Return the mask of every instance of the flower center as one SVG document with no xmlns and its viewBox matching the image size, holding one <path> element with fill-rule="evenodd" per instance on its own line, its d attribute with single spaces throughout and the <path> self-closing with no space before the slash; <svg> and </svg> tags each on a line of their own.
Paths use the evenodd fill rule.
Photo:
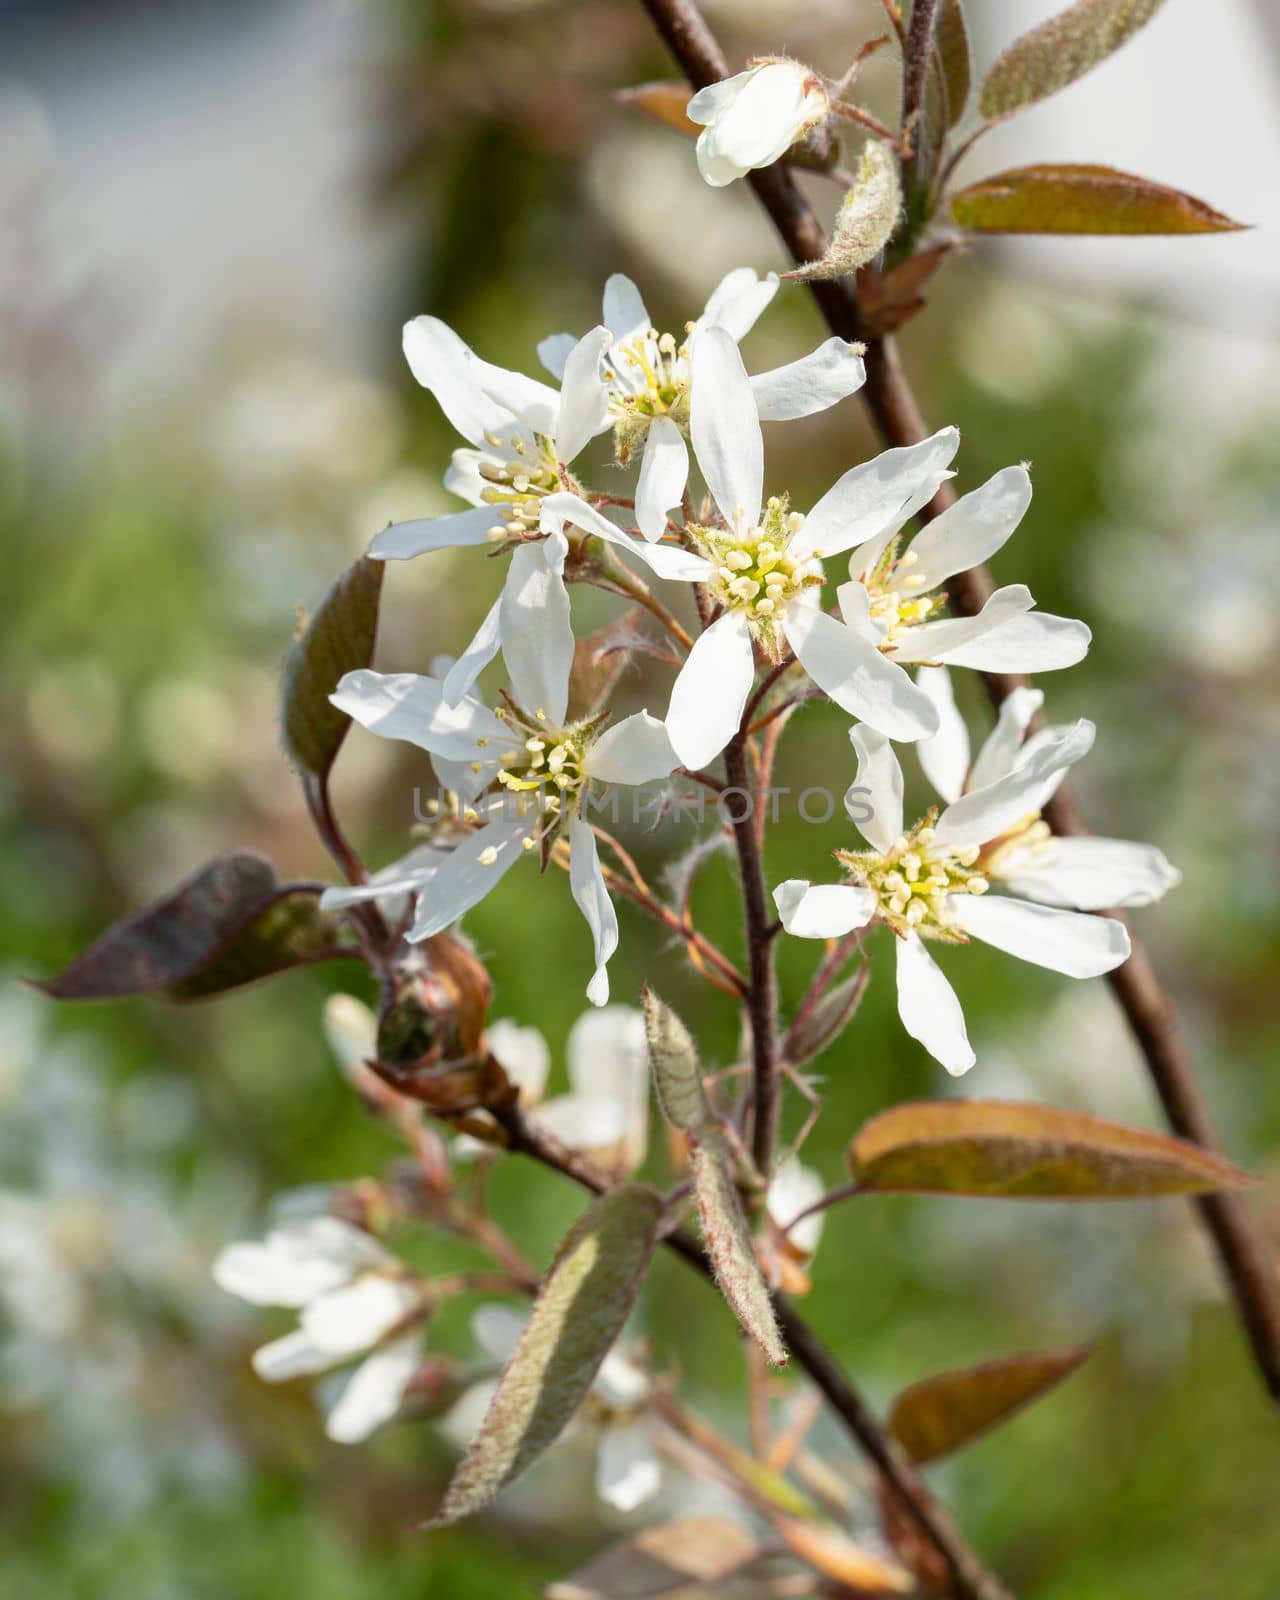
<svg viewBox="0 0 1280 1600">
<path fill-rule="evenodd" d="M 643 441 L 654 418 L 667 416 L 684 431 L 689 424 L 689 389 L 690 377 L 688 343 L 678 343 L 674 335 L 651 328 L 617 344 L 612 353 L 612 364 L 603 371 L 610 390 L 609 407 L 615 423 L 615 449 L 619 463 L 625 465 L 634 449 Z"/>
<path fill-rule="evenodd" d="M 884 630 L 878 646 L 883 651 L 891 651 L 898 636 L 908 628 L 929 620 L 945 605 L 946 595 L 922 593 L 927 579 L 910 571 L 919 558 L 909 549 L 899 554 L 900 541 L 895 538 L 865 582 L 870 600 L 870 616 Z"/>
<path fill-rule="evenodd" d="M 539 500 L 562 487 L 554 443 L 541 434 L 527 435 L 516 431 L 507 439 L 488 431 L 484 438 L 492 453 L 480 452 L 476 467 L 486 486 L 480 493 L 483 502 L 503 509 L 507 519 L 488 529 L 488 537 L 496 543 L 509 538 L 522 538 L 538 528 L 540 516 Z"/>
<path fill-rule="evenodd" d="M 836 851 L 836 857 L 857 885 L 871 889 L 879 901 L 877 915 L 901 936 L 911 932 L 948 942 L 964 942 L 965 936 L 952 925 L 947 902 L 949 895 L 986 893 L 989 881 L 976 867 L 981 850 L 975 845 L 956 847 L 935 842 L 934 810 L 911 833 L 900 836 L 887 853 Z"/>
<path fill-rule="evenodd" d="M 531 715 L 507 702 L 497 708 L 496 714 L 511 729 L 512 743 L 501 752 L 503 764 L 497 774 L 497 782 L 522 804 L 527 803 L 546 815 L 553 825 L 568 811 L 574 812 L 588 780 L 583 764 L 595 730 L 594 723 L 578 724 L 562 730 L 550 728 L 545 713 L 539 711 Z M 480 762 L 472 770 L 481 770 Z"/>
<path fill-rule="evenodd" d="M 773 625 L 803 588 L 822 583 L 821 570 L 814 561 L 798 561 L 787 554 L 787 544 L 805 523 L 802 514 L 788 512 L 787 496 L 770 498 L 760 525 L 747 524 L 743 511 L 737 510 L 728 529 L 693 526 L 689 530 L 716 570 L 710 586 L 717 601 L 727 609 L 743 612 L 759 636 L 768 641 Z"/>
</svg>

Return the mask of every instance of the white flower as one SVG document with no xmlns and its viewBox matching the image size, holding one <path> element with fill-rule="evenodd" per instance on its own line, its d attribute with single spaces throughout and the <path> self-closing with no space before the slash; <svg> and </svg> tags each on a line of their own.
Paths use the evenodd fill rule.
<svg viewBox="0 0 1280 1600">
<path fill-rule="evenodd" d="M 615 1347 L 605 1358 L 592 1385 L 582 1414 L 596 1432 L 596 1489 L 602 1499 L 619 1511 L 630 1512 L 654 1496 L 660 1487 L 661 1469 L 643 1416 L 650 1385 L 649 1377 Z M 472 1331 L 482 1350 L 494 1363 L 505 1364 L 513 1354 L 527 1319 L 505 1305 L 492 1304 L 479 1307 L 472 1319 Z M 443 1421 L 444 1431 L 459 1448 L 467 1448 L 479 1429 L 497 1384 L 495 1379 L 472 1385 Z"/>
<path fill-rule="evenodd" d="M 327 1405 L 326 1431 L 333 1440 L 350 1444 L 364 1439 L 396 1413 L 422 1358 L 418 1326 L 426 1310 L 423 1285 L 366 1233 L 334 1216 L 319 1216 L 291 1222 L 272 1231 L 263 1242 L 236 1242 L 223 1249 L 214 1263 L 213 1276 L 221 1288 L 253 1304 L 299 1309 L 299 1329 L 259 1348 L 252 1359 L 256 1373 L 268 1383 L 321 1373 L 362 1356 Z"/>
<path fill-rule="evenodd" d="M 778 160 L 789 148 L 826 119 L 831 101 L 822 80 L 808 67 L 794 60 L 771 58 L 695 93 L 686 109 L 689 119 L 705 128 L 697 140 L 696 155 L 701 175 L 710 186 L 725 186 L 752 169 L 766 167 Z"/>
<path fill-rule="evenodd" d="M 584 344 L 568 334 L 552 335 L 537 347 L 545 368 L 562 381 L 562 402 L 596 419 L 596 432 L 613 427 L 617 461 L 625 466 L 637 449 L 643 453 L 635 493 L 636 521 L 647 540 L 658 540 L 665 530 L 667 511 L 680 503 L 688 479 L 688 455 L 685 442 L 689 427 L 692 378 L 691 341 L 700 330 L 717 326 L 739 343 L 778 292 L 776 273 L 761 279 L 751 268 L 732 269 L 712 293 L 700 317 L 681 336 L 657 331 L 636 285 L 621 273 L 611 276 L 605 285 L 601 327 L 591 336 L 603 347 L 603 357 L 590 363 L 579 356 Z M 823 411 L 860 388 L 866 376 L 859 347 L 833 337 L 808 356 L 750 379 L 760 420 L 791 420 Z"/>
<path fill-rule="evenodd" d="M 844 884 L 818 885 L 789 879 L 773 895 L 785 928 L 800 937 L 835 938 L 878 919 L 893 929 L 896 939 L 898 1010 L 904 1026 L 950 1073 L 964 1073 L 975 1061 L 956 994 L 926 949 L 926 940 L 959 945 L 974 937 L 1027 961 L 1079 979 L 1099 975 L 1127 960 L 1130 940 L 1121 922 L 1083 912 L 1117 902 L 1149 904 L 1177 882 L 1178 875 L 1154 847 L 1113 840 L 1053 839 L 1038 815 L 1072 764 L 1087 753 L 1095 736 L 1092 722 L 1047 729 L 1022 742 L 1027 723 L 1041 701 L 1038 692 L 1024 691 L 1004 702 L 999 723 L 974 762 L 967 791 L 962 790 L 968 749 L 961 750 L 950 707 L 928 754 L 929 775 L 940 774 L 947 806 L 904 833 L 902 768 L 885 738 L 868 727 L 850 730 L 859 766 L 845 805 L 872 849 L 835 852 L 849 879 Z M 949 707 L 949 685 L 944 678 L 922 674 L 935 701 Z M 986 893 L 996 882 L 1027 899 Z"/>
<path fill-rule="evenodd" d="M 725 526 L 688 528 L 706 558 L 696 581 L 708 582 L 721 613 L 695 643 L 674 685 L 665 724 L 681 764 L 696 769 L 716 757 L 736 731 L 755 678 L 755 646 L 776 662 L 792 650 L 813 681 L 842 708 L 893 739 L 916 740 L 937 732 L 938 710 L 897 662 L 946 658 L 972 664 L 998 662 L 1002 670 L 1044 670 L 1080 659 L 1090 638 L 1085 625 L 1029 612 L 1032 598 L 1022 586 L 998 591 L 978 618 L 924 623 L 945 597 L 925 597 L 922 590 L 998 548 L 1013 530 L 1026 500 L 1009 486 L 1030 486 L 1021 468 L 1012 469 L 961 500 L 915 540 L 911 551 L 898 558 L 898 530 L 938 491 L 958 446 L 957 430 L 946 429 L 913 446 L 890 450 L 844 474 L 805 516 L 791 509 L 786 494 L 763 502 L 763 440 L 750 385 L 737 348 L 724 331 L 707 328 L 694 339 L 691 435 L 700 466 Z M 552 532 L 570 522 L 606 537 L 610 523 L 573 494 L 557 493 L 543 499 L 542 526 Z M 822 609 L 823 558 L 851 550 L 851 581 L 839 587 L 840 619 Z M 898 598 L 898 567 L 926 577 L 912 580 L 913 602 Z"/>
<path fill-rule="evenodd" d="M 825 1212 L 817 1211 L 792 1226 L 793 1221 L 823 1198 L 826 1191 L 821 1175 L 793 1157 L 779 1165 L 766 1191 L 766 1207 L 773 1222 L 797 1249 L 807 1256 L 813 1256 L 818 1249 L 825 1221 Z"/>
<path fill-rule="evenodd" d="M 377 1017 L 366 1004 L 353 996 L 339 993 L 329 996 L 323 1009 L 322 1024 L 326 1040 L 345 1078 L 350 1082 L 358 1084 L 365 1071 L 367 1062 L 377 1058 Z"/>
<path fill-rule="evenodd" d="M 512 689 L 496 713 L 468 695 L 450 704 L 445 682 L 435 677 L 359 670 L 343 676 L 332 702 L 379 737 L 408 741 L 431 754 L 439 779 L 469 805 L 493 787 L 484 817 L 476 810 L 474 829 L 462 833 L 444 860 L 422 873 L 410 942 L 424 941 L 453 924 L 482 899 L 520 856 L 565 834 L 569 842 L 571 892 L 594 936 L 596 971 L 586 992 L 594 1005 L 608 1000 L 607 963 L 617 946 L 618 925 L 599 864 L 594 833 L 584 813 L 595 783 L 637 785 L 668 776 L 678 763 L 663 724 L 643 710 L 601 732 L 599 719 L 566 725 L 569 681 L 574 645 L 562 572 L 567 543 L 561 535 L 522 546 L 512 559 L 520 581 L 507 587 L 512 622 L 504 637 Z M 695 562 L 698 558 L 663 547 L 665 553 Z"/>
</svg>

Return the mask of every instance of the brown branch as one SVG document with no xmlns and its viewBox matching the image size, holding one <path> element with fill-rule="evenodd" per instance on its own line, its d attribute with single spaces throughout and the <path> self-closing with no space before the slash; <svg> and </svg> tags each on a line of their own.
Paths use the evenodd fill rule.
<svg viewBox="0 0 1280 1600">
<path fill-rule="evenodd" d="M 1220 1145 L 1171 1004 L 1140 941 L 1134 937 L 1131 957 L 1107 977 L 1143 1054 L 1169 1124 L 1176 1133 L 1214 1151 Z M 1264 1381 L 1272 1395 L 1280 1400 L 1280 1275 L 1257 1222 L 1240 1195 L 1216 1193 L 1196 1201 L 1215 1244 Z M 871 336 L 862 323 L 858 303 L 847 280 L 808 284 L 831 331 L 842 338 L 865 340 L 867 381 L 862 392 L 881 440 L 892 447 L 913 444 L 929 434 L 890 337 Z M 699 88 L 728 75 L 728 63 L 691 0 L 641 0 L 690 81 Z M 797 264 L 823 256 L 827 240 L 818 219 L 783 166 L 777 165 L 748 175 L 752 186 Z M 960 611 L 971 616 L 980 610 L 994 587 L 985 568 L 978 567 L 949 579 L 950 598 Z M 1072 836 L 1086 832 L 1068 786 L 1063 785 L 1045 811 L 1054 831 Z M 1024 680 L 1012 674 L 987 673 L 982 676 L 996 705 Z M 921 515 L 927 521 L 954 503 L 955 492 L 948 483 Z"/>
<path fill-rule="evenodd" d="M 999 1580 L 983 1566 L 903 1450 L 882 1427 L 820 1339 L 788 1301 L 776 1295 L 775 1308 L 789 1348 L 881 1474 L 886 1485 L 927 1540 L 948 1565 L 958 1600 L 1013 1600 Z M 497 1115 L 508 1135 L 508 1148 L 559 1172 L 598 1195 L 611 1187 L 610 1181 L 587 1156 L 564 1145 L 522 1113 L 518 1104 Z M 710 1282 L 714 1282 L 713 1268 L 699 1241 L 685 1229 L 678 1228 L 665 1235 L 663 1243 Z"/>
</svg>

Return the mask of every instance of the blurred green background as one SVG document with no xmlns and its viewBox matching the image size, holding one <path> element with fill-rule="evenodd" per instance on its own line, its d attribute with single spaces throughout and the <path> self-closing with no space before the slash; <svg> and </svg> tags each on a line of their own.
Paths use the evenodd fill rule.
<svg viewBox="0 0 1280 1600">
<path fill-rule="evenodd" d="M 441 511 L 450 433 L 399 362 L 399 324 L 423 309 L 447 318 L 489 358 L 532 371 L 538 337 L 592 326 L 608 271 L 635 275 L 660 326 L 681 326 L 728 266 L 782 264 L 747 194 L 702 189 L 682 141 L 626 120 L 606 91 L 669 71 L 628 4 L 388 4 L 377 6 L 0 6 L 18 75 L 0 94 L 0 531 L 4 722 L 0 760 L 0 1592 L 27 1600 L 254 1600 L 529 1595 L 632 1524 L 590 1505 L 588 1463 L 567 1446 L 479 1523 L 429 1538 L 412 1531 L 447 1479 L 452 1449 L 427 1425 L 401 1425 L 357 1450 L 326 1443 L 305 1391 L 267 1389 L 248 1371 L 248 1352 L 285 1322 L 230 1301 L 207 1278 L 220 1245 L 256 1233 L 280 1191 L 381 1172 L 397 1147 L 360 1113 L 318 1031 L 324 995 L 359 982 L 358 968 L 303 972 L 210 1006 L 53 1007 L 16 981 L 60 967 L 112 921 L 234 843 L 265 849 L 285 874 L 329 875 L 275 740 L 275 679 L 294 617 L 387 520 Z M 1179 1004 L 1228 1147 L 1243 1165 L 1274 1176 L 1280 1135 L 1276 801 L 1280 371 L 1273 315 L 1247 324 L 1225 241 L 1116 246 L 1116 257 L 978 249 L 953 262 L 903 344 L 928 417 L 962 427 L 961 488 L 1016 458 L 1033 462 L 1037 498 L 995 575 L 1029 582 L 1041 606 L 1089 619 L 1096 641 L 1087 663 L 1046 683 L 1053 719 L 1092 715 L 1102 731 L 1078 784 L 1096 830 L 1156 840 L 1185 871 L 1183 887 L 1140 920 Z M 1189 1210 L 1173 1203 L 1079 1209 L 890 1199 L 833 1214 L 818 1261 L 811 1316 L 877 1403 L 920 1375 L 1016 1349 L 1093 1340 L 1096 1354 L 1062 1391 L 936 1474 L 975 1542 L 1028 1600 L 1271 1600 L 1280 1589 L 1276 1428 Z M 1102 984 L 1074 985 L 974 948 L 949 960 L 979 1055 L 967 1092 L 1033 1096 L 1159 1126 L 1141 1066 Z M 495 977 L 494 1015 L 538 1024 L 559 1054 L 589 974 L 587 937 L 558 878 L 516 873 L 467 922 Z M 848 1135 L 877 1108 L 946 1086 L 897 1025 L 884 951 L 873 941 L 873 982 L 856 1027 L 820 1060 L 828 1109 L 805 1157 L 837 1183 Z M 412 670 L 465 642 L 493 595 L 476 563 L 442 554 L 390 571 L 379 665 Z M 663 1261 L 645 1296 L 642 1326 L 708 1412 L 736 1427 L 741 1362 L 729 1317 Z M 403 853 L 426 761 L 355 732 L 338 767 L 336 795 L 350 832 L 375 866 Z M 613 996 L 628 1002 L 652 979 L 695 1027 L 708 1061 L 732 1060 L 736 1019 L 634 910 L 625 907 Z M 761 1 L 714 9 L 736 58 L 780 43 L 835 72 L 875 27 L 876 7 L 773 8 Z M 770 436 L 773 469 L 803 499 L 873 447 L 856 400 Z M 495 1200 L 523 1248 L 543 1261 L 580 1202 L 551 1176 L 503 1169 Z M 808 708 L 784 741 L 780 781 L 844 788 L 851 762 L 840 713 Z M 823 332 L 800 290 L 783 291 L 746 347 L 754 369 L 794 357 Z M 788 820 L 770 837 L 770 878 L 822 874 L 840 832 Z M 694 901 L 708 929 L 736 949 L 736 891 L 720 862 L 706 869 Z M 785 996 L 799 995 L 814 952 L 784 950 Z M 1280 1206 L 1273 1183 L 1252 1199 L 1278 1238 Z M 978 6 L 983 55 L 1011 29 Z M 574 598 L 582 626 L 610 612 L 593 592 Z M 860 1474 L 833 1431 L 819 1435 L 843 1471 Z M 887 108 L 891 74 L 877 65 L 867 93 Z M 460 1314 L 432 1336 L 464 1350 Z M 423 1241 L 421 1262 L 471 1259 Z M 631 840 L 645 865 L 660 869 L 660 845 Z"/>
</svg>

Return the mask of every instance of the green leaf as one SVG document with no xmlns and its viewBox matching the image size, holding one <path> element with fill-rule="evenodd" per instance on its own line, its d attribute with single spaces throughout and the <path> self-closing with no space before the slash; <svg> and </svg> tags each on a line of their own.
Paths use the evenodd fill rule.
<svg viewBox="0 0 1280 1600">
<path fill-rule="evenodd" d="M 979 107 L 985 118 L 1004 117 L 1039 101 L 1074 82 L 1112 54 L 1152 18 L 1163 0 L 1077 0 L 1076 4 L 1018 38 L 996 61 L 983 82 Z"/>
<path fill-rule="evenodd" d="M 701 1585 L 720 1583 L 746 1569 L 765 1553 L 757 1538 L 739 1522 L 721 1515 L 687 1516 L 646 1529 L 606 1551 L 566 1579 L 551 1584 L 546 1591 L 546 1600 L 658 1600 L 662 1597 L 702 1592 Z"/>
<path fill-rule="evenodd" d="M 255 852 L 231 852 L 213 860 L 163 899 L 111 928 L 63 972 L 35 986 L 56 999 L 97 1000 L 161 992 L 178 1001 L 208 997 L 297 966 L 335 957 L 354 955 L 340 920 L 319 910 L 319 885 L 279 883 L 270 861 Z"/>
<path fill-rule="evenodd" d="M 825 255 L 782 276 L 789 279 L 808 281 L 838 278 L 853 272 L 880 253 L 896 228 L 902 206 L 902 195 L 897 158 L 887 144 L 871 139 L 865 144 L 854 184 L 843 199 Z"/>
<path fill-rule="evenodd" d="M 975 1366 L 941 1373 L 910 1386 L 897 1397 L 890 1412 L 887 1427 L 917 1464 L 930 1462 L 953 1452 L 1022 1409 L 1072 1374 L 1091 1353 L 1086 1345 L 1050 1351 L 1023 1353 L 997 1358 Z"/>
<path fill-rule="evenodd" d="M 942 82 L 945 87 L 947 112 L 946 126 L 954 127 L 963 115 L 971 89 L 972 57 L 969 34 L 961 0 L 943 0 L 936 15 L 934 41 Z"/>
<path fill-rule="evenodd" d="M 701 1131 L 692 1151 L 691 1175 L 703 1235 L 719 1289 L 745 1331 L 757 1342 L 770 1364 L 781 1367 L 787 1360 L 768 1288 L 765 1283 L 734 1178 L 729 1152 L 722 1134 L 713 1127 Z"/>
<path fill-rule="evenodd" d="M 712 1119 L 712 1112 L 704 1088 L 696 1047 L 683 1022 L 652 990 L 646 986 L 643 997 L 648 1054 L 660 1105 L 668 1122 L 680 1132 L 695 1132 Z"/>
<path fill-rule="evenodd" d="M 1239 230 L 1245 226 L 1214 210 L 1204 202 L 1175 189 L 1107 167 L 1075 164 L 1030 166 L 1003 172 L 953 194 L 950 204 L 953 219 L 968 230 L 985 233 L 1090 234 L 1098 235 L 1197 234 Z"/>
<path fill-rule="evenodd" d="M 582 1403 L 604 1358 L 622 1330 L 650 1260 L 664 1209 L 662 1198 L 649 1187 L 629 1183 L 599 1198 L 570 1230 L 538 1292 L 530 1319 L 503 1373 L 477 1437 L 456 1472 L 439 1509 L 426 1526 L 437 1529 L 479 1510 L 526 1470 L 555 1441 Z"/>
<path fill-rule="evenodd" d="M 350 718 L 328 699 L 345 673 L 370 666 L 373 658 L 384 564 L 363 556 L 333 583 L 302 635 L 295 640 L 285 660 L 282 677 L 281 716 L 282 738 L 287 756 L 300 771 L 320 778 L 329 772 L 350 724 Z"/>
<path fill-rule="evenodd" d="M 984 1100 L 903 1103 L 873 1118 L 855 1135 L 850 1152 L 854 1178 L 866 1190 L 1019 1198 L 1110 1199 L 1205 1193 L 1248 1186 L 1253 1181 L 1219 1156 L 1189 1142 L 1082 1113 L 1031 1103 Z"/>
</svg>

